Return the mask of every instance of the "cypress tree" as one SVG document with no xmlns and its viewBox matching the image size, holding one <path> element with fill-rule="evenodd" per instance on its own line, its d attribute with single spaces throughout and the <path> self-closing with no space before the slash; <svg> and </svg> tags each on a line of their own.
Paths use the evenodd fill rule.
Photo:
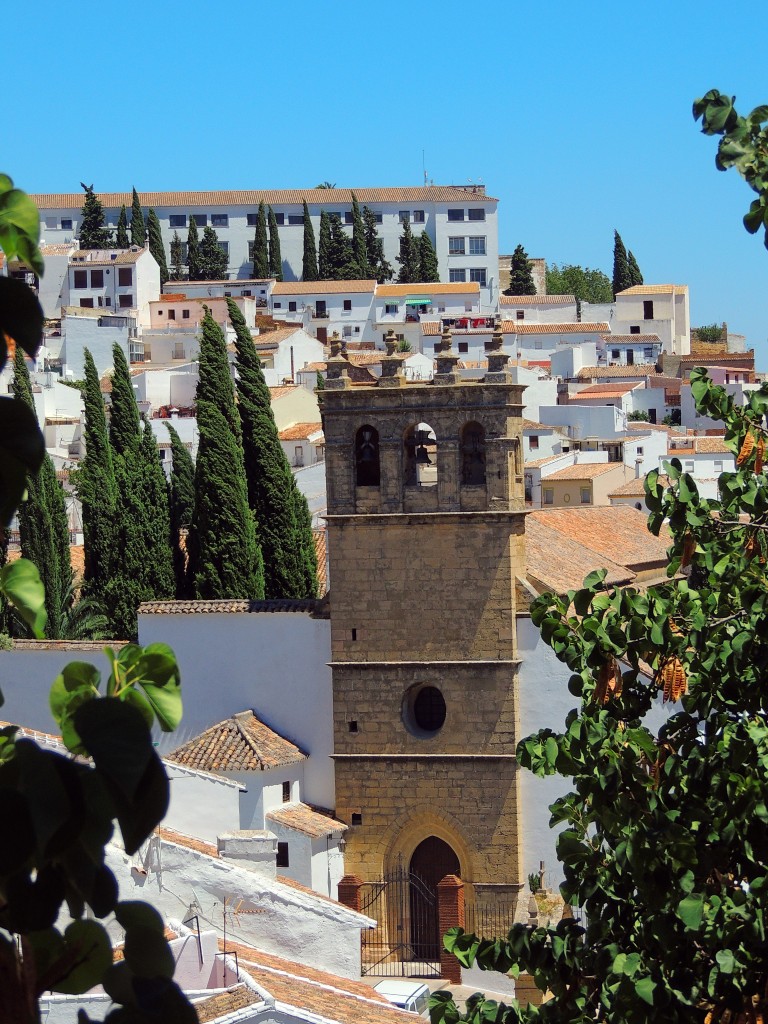
<svg viewBox="0 0 768 1024">
<path fill-rule="evenodd" d="M 315 237 L 310 215 L 306 201 L 304 201 L 303 208 L 303 251 L 302 280 L 307 281 L 314 281 L 318 280 L 318 269 Z"/>
<path fill-rule="evenodd" d="M 219 243 L 216 231 L 211 226 L 206 226 L 203 233 L 203 237 L 199 250 L 199 280 L 221 280 L 226 278 L 228 273 L 228 256 Z"/>
<path fill-rule="evenodd" d="M 190 453 L 183 443 L 174 427 L 166 421 L 165 425 L 171 437 L 172 468 L 170 478 L 170 511 L 171 539 L 176 587 L 176 598 L 187 599 L 193 596 L 192 584 L 187 567 L 186 536 L 191 526 L 195 500 L 194 479 L 194 464 Z M 184 533 L 184 546 L 182 546 L 182 533 Z"/>
<path fill-rule="evenodd" d="M 298 537 L 299 573 L 303 592 L 302 596 L 306 598 L 315 598 L 318 593 L 317 556 L 313 533 L 311 516 L 306 498 L 296 485 L 295 477 L 292 477 L 294 507 Z"/>
<path fill-rule="evenodd" d="M 419 242 L 413 237 L 409 221 L 405 221 L 403 225 L 403 233 L 400 239 L 399 255 L 395 258 L 401 266 L 398 276 L 398 283 L 413 283 L 419 281 L 420 263 Z"/>
<path fill-rule="evenodd" d="M 328 252 L 329 271 L 331 280 L 354 280 L 358 278 L 359 270 L 354 255 L 352 241 L 345 231 L 338 213 L 330 213 L 328 217 L 330 232 L 330 246 Z"/>
<path fill-rule="evenodd" d="M 626 250 L 622 240 L 618 232 L 614 230 L 614 255 L 612 285 L 614 297 L 620 292 L 632 286 L 632 282 Z"/>
<path fill-rule="evenodd" d="M 51 458 L 46 454 L 38 474 L 28 476 L 26 500 L 19 506 L 18 515 L 22 556 L 33 562 L 37 567 L 45 589 L 45 605 L 48 616 L 46 634 L 49 639 L 63 638 L 66 618 L 72 604 L 73 594 L 72 587 L 73 577 L 70 556 L 69 527 L 64 493 Z M 20 345 L 15 355 L 13 391 L 16 398 L 23 401 L 34 410 L 34 405 L 29 374 Z"/>
<path fill-rule="evenodd" d="M 130 245 L 128 234 L 126 206 L 123 204 L 120 211 L 117 228 L 115 244 L 117 249 L 128 249 Z"/>
<path fill-rule="evenodd" d="M 257 544 L 254 518 L 249 506 L 238 413 L 235 404 L 231 376 L 224 383 L 221 366 L 227 363 L 226 343 L 223 333 L 206 309 L 201 340 L 198 384 L 196 400 L 199 443 L 195 475 L 195 504 L 192 528 L 188 537 L 191 573 L 195 595 L 200 599 L 231 598 L 259 599 L 264 595 L 263 561 Z"/>
<path fill-rule="evenodd" d="M 332 273 L 330 261 L 331 239 L 331 233 L 329 216 L 324 209 L 321 213 L 319 235 L 318 260 L 318 280 L 328 280 L 332 279 Z"/>
<path fill-rule="evenodd" d="M 199 236 L 195 218 L 191 215 L 189 223 L 187 243 L 187 263 L 189 280 L 195 281 L 201 279 L 200 274 L 200 255 Z"/>
<path fill-rule="evenodd" d="M 93 185 L 87 186 L 80 182 L 85 192 L 85 196 L 81 214 L 81 222 L 79 230 L 79 245 L 81 249 L 104 249 L 109 247 L 111 243 L 111 232 L 105 228 L 105 217 L 102 204 L 94 192 Z"/>
<path fill-rule="evenodd" d="M 270 275 L 270 265 L 267 236 L 267 221 L 265 208 L 263 202 L 259 204 L 256 222 L 253 253 L 253 262 L 254 266 L 253 275 L 255 279 L 267 279 Z"/>
<path fill-rule="evenodd" d="M 354 192 L 352 192 L 352 242 L 353 256 L 357 269 L 357 279 L 368 279 L 371 275 L 371 270 L 369 266 L 365 234 L 365 226 L 357 199 Z"/>
<path fill-rule="evenodd" d="M 160 279 L 161 287 L 168 281 L 169 277 L 164 243 L 162 237 L 161 227 L 157 216 L 154 209 L 150 208 L 147 223 L 149 248 L 150 252 L 158 264 L 160 271 Z"/>
<path fill-rule="evenodd" d="M 140 441 L 140 416 L 134 393 L 128 364 L 124 352 L 118 343 L 113 345 L 113 367 L 109 431 L 109 440 L 114 454 L 123 456 L 129 453 L 137 455 Z"/>
<path fill-rule="evenodd" d="M 630 286 L 641 285 L 644 283 L 644 279 L 636 260 L 631 250 L 627 252 L 628 267 L 631 284 Z"/>
<path fill-rule="evenodd" d="M 536 289 L 531 270 L 531 264 L 526 251 L 520 243 L 515 249 L 512 255 L 510 269 L 510 286 L 504 291 L 504 295 L 536 295 Z"/>
<path fill-rule="evenodd" d="M 270 205 L 268 215 L 269 235 L 268 250 L 269 276 L 278 281 L 283 281 L 282 261 L 278 226 L 274 212 Z"/>
<path fill-rule="evenodd" d="M 132 196 L 132 208 L 130 230 L 131 245 L 143 248 L 146 240 L 146 230 L 143 212 L 140 200 L 137 191 L 133 187 Z"/>
<path fill-rule="evenodd" d="M 383 242 L 378 233 L 375 213 L 366 206 L 363 209 L 363 216 L 367 257 L 367 262 L 371 276 L 381 284 L 392 278 L 393 268 L 385 258 Z"/>
<path fill-rule="evenodd" d="M 76 476 L 77 493 L 82 505 L 84 544 L 84 582 L 87 594 L 101 601 L 116 559 L 115 522 L 118 501 L 111 447 L 109 443 L 104 405 L 95 364 L 87 347 L 84 351 L 85 379 L 84 397 L 85 415 L 85 436 L 86 452 Z"/>
<path fill-rule="evenodd" d="M 174 232 L 170 247 L 171 265 L 170 280 L 176 281 L 180 281 L 184 279 L 183 251 L 181 239 L 177 232 Z"/>
<path fill-rule="evenodd" d="M 429 235 L 426 231 L 422 231 L 419 240 L 419 280 L 422 282 L 439 282 L 438 258 L 431 239 Z"/>
<path fill-rule="evenodd" d="M 307 585 L 303 551 L 306 540 L 296 520 L 296 502 L 293 494 L 294 482 L 287 458 L 280 443 L 272 409 L 270 396 L 251 334 L 239 309 L 232 299 L 227 299 L 231 323 L 236 333 L 238 410 L 242 421 L 243 445 L 249 504 L 255 517 L 258 540 L 264 561 L 264 589 L 266 598 L 301 598 L 315 596 L 317 584 L 312 588 Z"/>
</svg>

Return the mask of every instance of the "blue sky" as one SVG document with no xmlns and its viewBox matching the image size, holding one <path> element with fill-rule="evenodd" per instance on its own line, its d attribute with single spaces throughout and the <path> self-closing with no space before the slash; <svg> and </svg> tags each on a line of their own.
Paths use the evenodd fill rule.
<svg viewBox="0 0 768 1024">
<path fill-rule="evenodd" d="M 768 88 L 755 4 L 678 0 L 630 5 L 602 2 L 521 4 L 489 0 L 484 4 L 390 0 L 385 6 L 337 0 L 322 5 L 296 0 L 281 4 L 237 0 L 220 6 L 198 0 L 41 2 L 14 15 L 14 75 L 7 65 L 0 128 L 7 172 L 28 192 L 78 191 L 80 180 L 95 184 L 97 191 L 306 187 L 327 179 L 342 187 L 422 184 L 424 163 L 429 179 L 441 184 L 481 181 L 500 202 L 500 244 L 503 252 L 522 242 L 530 256 L 611 270 L 614 226 L 633 251 L 648 283 L 689 283 L 693 325 L 723 320 L 757 349 L 758 366 L 768 370 L 768 250 L 740 224 L 753 194 L 734 171 L 715 171 L 716 140 L 701 135 L 691 116 L 691 101 L 713 87 L 736 97 L 740 111 L 768 101 Z"/>
</svg>

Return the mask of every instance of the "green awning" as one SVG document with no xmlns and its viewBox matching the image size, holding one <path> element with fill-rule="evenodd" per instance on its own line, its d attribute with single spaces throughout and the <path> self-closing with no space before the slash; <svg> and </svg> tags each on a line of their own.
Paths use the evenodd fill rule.
<svg viewBox="0 0 768 1024">
<path fill-rule="evenodd" d="M 430 305 L 432 301 L 431 297 L 427 297 L 425 296 L 421 297 L 415 296 L 417 297 L 410 297 L 405 300 L 405 305 L 415 305 L 419 306 L 424 305 Z"/>
</svg>

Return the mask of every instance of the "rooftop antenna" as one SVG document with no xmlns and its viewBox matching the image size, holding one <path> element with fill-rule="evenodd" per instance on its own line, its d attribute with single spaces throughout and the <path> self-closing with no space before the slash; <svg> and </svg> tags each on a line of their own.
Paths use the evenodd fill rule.
<svg viewBox="0 0 768 1024">
<path fill-rule="evenodd" d="M 425 166 L 425 151 L 426 150 L 422 149 L 422 156 L 423 174 L 424 186 L 426 187 L 428 183 L 427 173 Z"/>
</svg>

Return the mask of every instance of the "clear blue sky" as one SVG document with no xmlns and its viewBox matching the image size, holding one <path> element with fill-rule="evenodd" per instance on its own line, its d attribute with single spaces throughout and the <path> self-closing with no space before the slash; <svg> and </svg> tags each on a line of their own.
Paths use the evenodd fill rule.
<svg viewBox="0 0 768 1024">
<path fill-rule="evenodd" d="M 753 194 L 733 170 L 722 174 L 714 168 L 716 140 L 701 135 L 691 116 L 691 101 L 713 87 L 736 96 L 743 113 L 768 100 L 759 4 L 679 0 L 628 5 L 613 2 L 468 3 L 389 0 L 387 4 L 248 0 L 218 6 L 202 0 L 112 0 L 42 1 L 32 8 L 17 8 L 0 117 L 5 169 L 28 192 L 78 191 L 80 180 L 95 184 L 97 191 L 306 187 L 327 179 L 342 187 L 422 184 L 422 151 L 429 179 L 442 184 L 481 181 L 500 202 L 500 245 L 506 253 L 522 242 L 530 256 L 611 270 L 614 226 L 635 254 L 647 283 L 689 283 L 693 325 L 724 320 L 757 349 L 758 366 L 768 370 L 768 250 L 740 224 Z"/>
</svg>

